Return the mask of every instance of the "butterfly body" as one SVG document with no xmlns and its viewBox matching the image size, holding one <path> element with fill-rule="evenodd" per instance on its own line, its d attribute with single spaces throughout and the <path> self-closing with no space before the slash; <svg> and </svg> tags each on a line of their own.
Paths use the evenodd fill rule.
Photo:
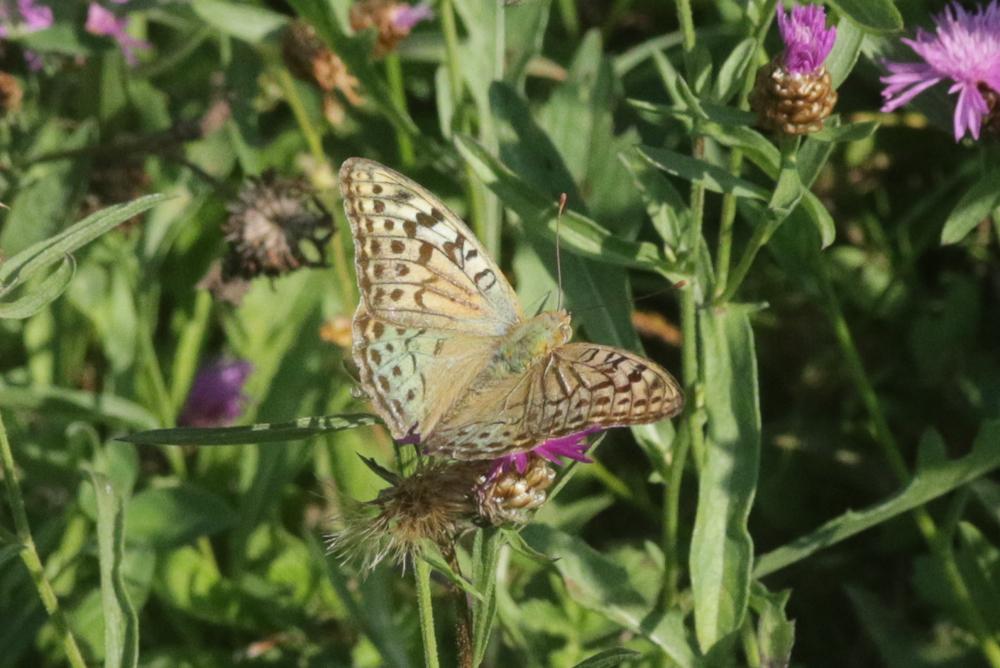
<svg viewBox="0 0 1000 668">
<path fill-rule="evenodd" d="M 658 365 L 628 351 L 587 343 L 569 343 L 572 333 L 569 314 L 559 309 L 526 319 L 512 287 L 463 222 L 435 196 L 401 174 L 372 161 L 352 157 L 341 166 L 340 185 L 354 240 L 360 300 L 353 322 L 354 352 L 362 386 L 395 438 L 419 442 L 426 452 L 446 454 L 458 459 L 488 459 L 533 448 L 547 440 L 591 429 L 653 422 L 678 413 L 682 405 L 681 391 L 672 376 Z"/>
</svg>

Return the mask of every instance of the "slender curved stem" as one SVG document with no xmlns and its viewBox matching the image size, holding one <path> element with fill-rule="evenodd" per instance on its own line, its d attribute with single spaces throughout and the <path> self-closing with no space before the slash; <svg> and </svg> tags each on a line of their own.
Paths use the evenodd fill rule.
<svg viewBox="0 0 1000 668">
<path fill-rule="evenodd" d="M 18 540 L 22 547 L 20 556 L 33 581 L 42 603 L 63 643 L 68 663 L 75 668 L 86 668 L 86 663 L 59 603 L 51 584 L 45 575 L 44 568 L 35 546 L 28 522 L 23 499 L 17 479 L 13 457 L 2 416 L 0 414 L 0 465 Z"/>
</svg>

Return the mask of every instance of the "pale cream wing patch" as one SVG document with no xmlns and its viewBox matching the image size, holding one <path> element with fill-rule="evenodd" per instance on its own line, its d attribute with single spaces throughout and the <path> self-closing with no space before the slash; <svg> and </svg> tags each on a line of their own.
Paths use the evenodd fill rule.
<svg viewBox="0 0 1000 668">
<path fill-rule="evenodd" d="M 424 436 L 424 448 L 460 459 L 488 459 L 538 446 L 547 440 L 583 431 L 591 427 L 609 428 L 655 422 L 678 414 L 683 406 L 683 395 L 677 382 L 670 373 L 652 361 L 630 352 L 612 347 L 580 342 L 560 346 L 523 375 L 472 388 L 456 409 L 445 416 L 437 428 Z"/>
<path fill-rule="evenodd" d="M 433 429 L 443 413 L 454 404 L 456 400 L 488 362 L 495 349 L 483 337 L 468 337 L 449 331 L 398 327 L 368 314 L 363 301 L 355 314 L 353 325 L 353 356 L 359 370 L 361 384 L 377 412 L 389 428 L 394 438 L 418 437 L 422 433 Z"/>
<path fill-rule="evenodd" d="M 502 273 L 464 223 L 435 196 L 410 179 L 378 163 L 359 158 L 344 161 L 340 171 L 340 186 L 355 245 L 355 266 L 362 299 L 371 315 L 383 321 L 404 327 L 457 331 L 467 335 L 500 336 L 523 319 L 523 312 L 513 290 Z"/>
</svg>

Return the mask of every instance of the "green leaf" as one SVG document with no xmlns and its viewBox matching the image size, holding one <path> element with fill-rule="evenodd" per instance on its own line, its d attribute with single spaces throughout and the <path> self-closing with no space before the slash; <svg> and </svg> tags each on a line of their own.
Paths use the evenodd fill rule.
<svg viewBox="0 0 1000 668">
<path fill-rule="evenodd" d="M 633 242 L 614 235 L 594 221 L 575 211 L 567 208 L 560 221 L 558 238 L 562 246 L 582 256 L 597 259 L 609 264 L 652 271 L 665 276 L 673 276 L 675 268 L 670 266 L 656 245 L 646 242 Z M 557 215 L 558 205 L 523 180 L 471 138 L 462 136 L 457 139 L 458 150 L 476 172 L 478 177 L 524 220 L 552 241 L 556 241 Z"/>
<path fill-rule="evenodd" d="M 80 418 L 114 424 L 123 424 L 133 428 L 149 429 L 159 425 L 159 419 L 142 406 L 124 398 L 109 394 L 100 394 L 52 386 L 17 387 L 0 385 L 0 406 L 40 412 L 50 417 L 63 416 L 68 419 Z"/>
<path fill-rule="evenodd" d="M 647 213 L 654 227 L 663 240 L 666 247 L 675 251 L 686 250 L 684 244 L 688 238 L 681 231 L 687 229 L 690 212 L 681 195 L 669 180 L 658 170 L 634 151 L 619 153 L 619 158 L 633 176 L 633 181 L 645 203 Z"/>
<path fill-rule="evenodd" d="M 759 583 L 754 583 L 751 596 L 751 605 L 758 614 L 759 618 L 757 630 L 757 637 L 760 665 L 765 666 L 789 666 L 795 635 L 795 622 L 788 619 L 785 609 L 790 595 L 790 590 L 772 593 Z"/>
<path fill-rule="evenodd" d="M 855 66 L 861 51 L 864 33 L 855 23 L 845 17 L 840 20 L 837 26 L 836 40 L 833 48 L 825 63 L 826 67 L 830 74 L 834 88 L 839 88 Z"/>
<path fill-rule="evenodd" d="M 128 203 L 111 206 L 89 216 L 56 235 L 32 245 L 0 264 L 0 297 L 37 272 L 63 260 L 65 256 L 69 254 L 125 221 L 167 199 L 164 195 L 155 194 L 139 198 Z"/>
<path fill-rule="evenodd" d="M 891 0 L 829 0 L 829 4 L 867 31 L 879 33 L 900 31 L 903 27 L 903 18 Z"/>
<path fill-rule="evenodd" d="M 670 150 L 647 146 L 641 146 L 637 148 L 638 153 L 655 166 L 670 174 L 693 182 L 702 183 L 708 190 L 719 193 L 730 193 L 737 197 L 768 201 L 770 194 L 764 188 L 733 175 L 723 168 L 711 164 Z"/>
<path fill-rule="evenodd" d="M 115 491 L 110 481 L 102 474 L 91 472 L 90 477 L 96 494 L 97 510 L 97 531 L 101 589 L 101 601 L 104 620 L 105 668 L 123 668 L 136 666 L 138 662 L 139 626 L 137 614 L 126 589 L 122 568 L 124 553 L 124 517 L 122 509 L 122 499 Z"/>
<path fill-rule="evenodd" d="M 979 223 L 988 218 L 993 209 L 1000 205 L 1000 170 L 994 169 L 989 169 L 966 192 L 949 215 L 944 225 L 941 235 L 941 241 L 943 245 L 957 243 L 964 239 Z"/>
<path fill-rule="evenodd" d="M 584 660 L 576 664 L 574 668 L 612 668 L 630 660 L 637 660 L 642 656 L 637 652 L 624 648 L 612 648 L 603 651 Z"/>
<path fill-rule="evenodd" d="M 233 445 L 281 442 L 304 439 L 320 434 L 371 425 L 381 424 L 377 417 L 367 414 L 340 414 L 320 417 L 306 417 L 283 423 L 260 423 L 252 425 L 216 428 L 187 428 L 157 429 L 119 437 L 119 440 L 142 445 Z"/>
<path fill-rule="evenodd" d="M 746 37 L 733 48 L 719 69 L 719 73 L 714 82 L 714 99 L 724 103 L 730 100 L 742 87 L 747 68 L 753 64 L 757 46 L 756 38 Z"/>
<path fill-rule="evenodd" d="M 258 6 L 220 0 L 194 0 L 190 5 L 193 11 L 207 23 L 223 33 L 254 44 L 260 43 L 271 37 L 287 25 L 288 20 L 285 16 Z"/>
<path fill-rule="evenodd" d="M 652 612 L 653 604 L 630 581 L 628 571 L 614 561 L 600 554 L 581 540 L 541 524 L 531 524 L 521 532 L 526 541 L 535 549 L 555 559 L 553 565 L 561 575 L 571 598 L 584 607 L 598 613 L 633 632 L 641 634 L 665 652 L 670 659 L 681 667 L 698 665 L 697 652 L 691 645 L 679 611 L 671 611 L 662 616 Z M 656 591 L 645 591 L 648 596 L 654 595 Z"/>
<path fill-rule="evenodd" d="M 237 514 L 220 496 L 192 484 L 183 483 L 177 486 L 147 489 L 133 496 L 126 509 L 127 537 L 128 541 L 160 547 L 181 545 L 196 537 L 213 534 L 231 527 L 237 522 Z"/>
<path fill-rule="evenodd" d="M 753 546 L 747 527 L 747 520 L 756 488 L 760 449 L 760 426 L 759 391 L 754 340 L 747 307 L 732 305 L 719 309 L 706 309 L 699 320 L 699 332 L 703 342 L 704 392 L 708 422 L 706 460 L 700 473 L 698 502 L 689 560 L 693 596 L 696 633 L 701 649 L 706 652 L 721 639 L 740 628 L 746 613 L 750 592 Z"/>
<path fill-rule="evenodd" d="M 969 454 L 961 458 L 949 461 L 941 458 L 940 454 L 942 446 L 937 436 L 930 432 L 921 440 L 917 471 L 910 483 L 895 495 L 883 502 L 861 511 L 850 511 L 822 525 L 815 530 L 758 558 L 754 572 L 758 578 L 774 572 L 803 559 L 816 552 L 928 502 L 991 472 L 1000 466 L 1000 420 L 984 422 Z"/>
<path fill-rule="evenodd" d="M 479 529 L 476 533 L 473 551 L 473 579 L 475 587 L 482 593 L 482 598 L 473 600 L 472 605 L 473 627 L 473 647 L 474 665 L 480 665 L 484 659 L 495 621 L 497 609 L 496 574 L 500 551 L 504 544 L 504 534 L 495 528 Z"/>
<path fill-rule="evenodd" d="M 818 132 L 810 134 L 809 138 L 815 140 L 825 142 L 842 142 L 857 141 L 865 139 L 873 135 L 880 125 L 879 121 L 865 121 L 838 126 L 825 125 L 823 129 Z"/>
<path fill-rule="evenodd" d="M 24 319 L 33 315 L 60 296 L 69 284 L 75 272 L 75 262 L 71 256 L 66 256 L 57 269 L 26 294 L 17 299 L 6 303 L 0 301 L 0 319 Z"/>
</svg>

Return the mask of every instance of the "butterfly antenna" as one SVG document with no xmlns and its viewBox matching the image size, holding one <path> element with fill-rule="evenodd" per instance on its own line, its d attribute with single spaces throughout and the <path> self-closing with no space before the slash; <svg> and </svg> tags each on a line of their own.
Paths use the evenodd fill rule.
<svg viewBox="0 0 1000 668">
<path fill-rule="evenodd" d="M 557 311 L 562 311 L 562 306 L 563 294 L 561 264 L 560 241 L 560 227 L 561 217 L 565 209 L 567 202 L 567 194 L 564 192 L 560 194 L 555 233 L 556 235 L 555 246 L 557 270 L 558 293 L 557 304 Z"/>
</svg>

